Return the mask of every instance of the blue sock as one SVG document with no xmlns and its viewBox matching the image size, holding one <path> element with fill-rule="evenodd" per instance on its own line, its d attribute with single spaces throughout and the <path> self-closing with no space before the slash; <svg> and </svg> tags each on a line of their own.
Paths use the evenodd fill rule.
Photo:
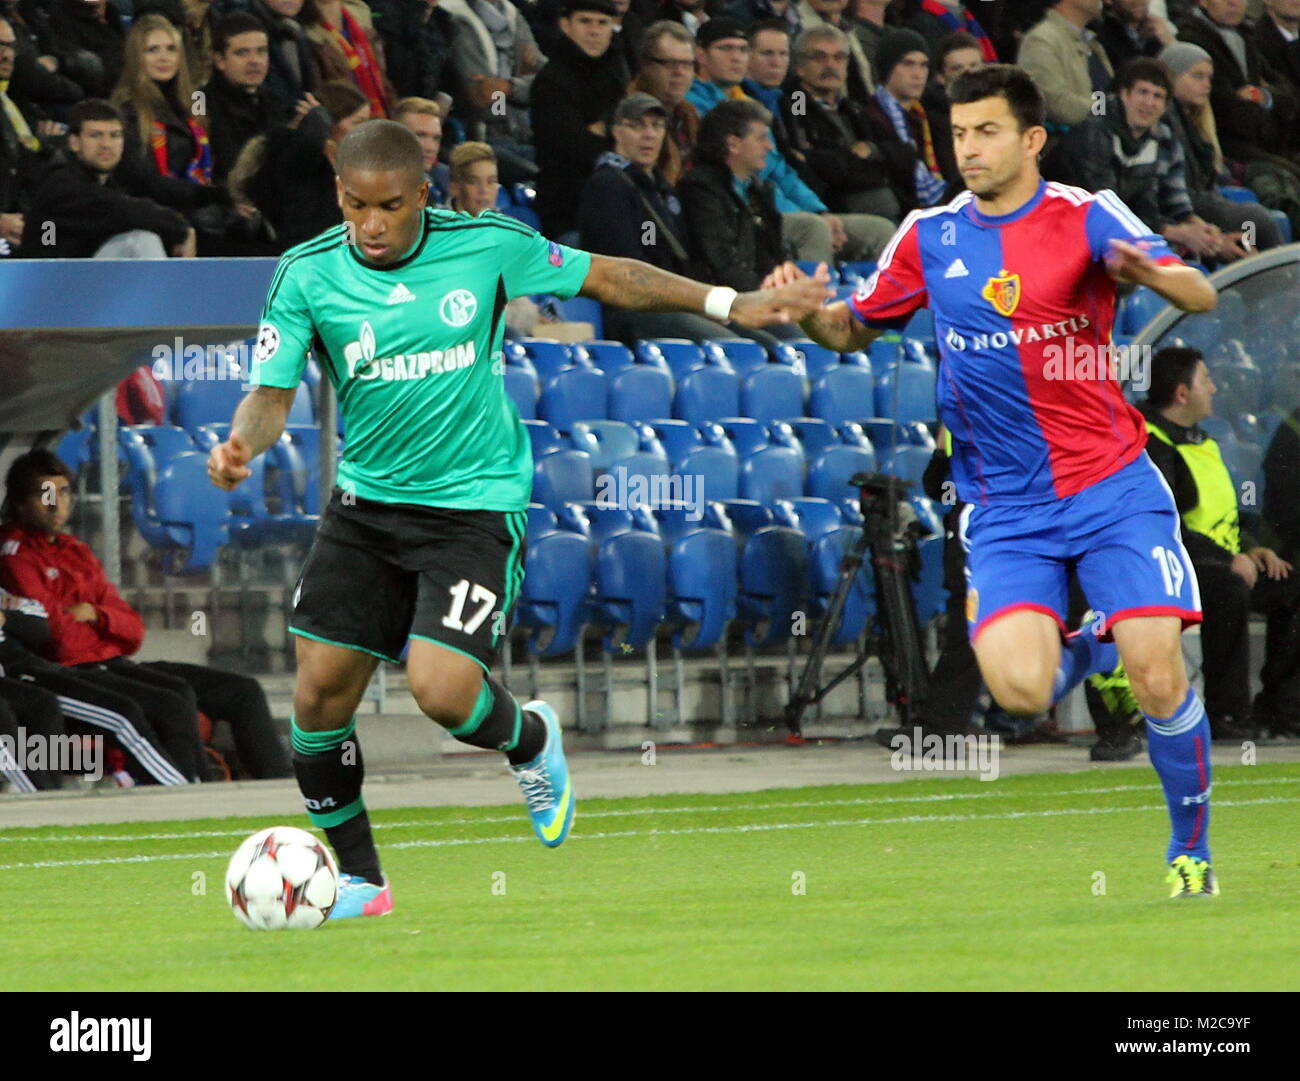
<svg viewBox="0 0 1300 1081">
<path fill-rule="evenodd" d="M 1167 856 L 1167 862 L 1183 854 L 1209 861 L 1208 833 L 1210 814 L 1211 769 L 1209 760 L 1210 728 L 1203 704 L 1193 689 L 1189 688 L 1186 698 L 1170 718 L 1160 719 L 1146 715 L 1150 758 L 1161 780 L 1171 818 L 1172 834 Z"/>
<path fill-rule="evenodd" d="M 1093 634 L 1091 624 L 1086 624 L 1079 633 L 1067 639 L 1063 645 L 1061 659 L 1054 681 L 1052 701 L 1054 705 L 1087 677 L 1094 674 L 1112 671 L 1119 663 L 1118 652 L 1113 643 L 1103 643 Z"/>
</svg>

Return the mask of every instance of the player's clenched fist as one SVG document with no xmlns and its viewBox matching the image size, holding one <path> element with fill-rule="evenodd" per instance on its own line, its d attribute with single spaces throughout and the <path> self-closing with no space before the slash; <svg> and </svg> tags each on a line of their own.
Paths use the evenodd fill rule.
<svg viewBox="0 0 1300 1081">
<path fill-rule="evenodd" d="M 232 432 L 229 440 L 219 444 L 211 450 L 208 460 L 208 474 L 213 483 L 224 490 L 232 490 L 252 473 L 248 465 L 253 456 L 251 449 L 246 442 L 238 433 Z"/>
</svg>

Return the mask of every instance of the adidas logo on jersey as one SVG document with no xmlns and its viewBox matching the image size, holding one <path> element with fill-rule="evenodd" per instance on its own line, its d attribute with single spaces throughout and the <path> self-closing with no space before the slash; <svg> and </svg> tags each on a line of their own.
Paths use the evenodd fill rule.
<svg viewBox="0 0 1300 1081">
<path fill-rule="evenodd" d="M 414 301 L 416 297 L 404 284 L 399 282 L 390 293 L 386 301 L 386 305 L 391 305 Z"/>
<path fill-rule="evenodd" d="M 944 277 L 947 279 L 969 276 L 969 272 L 961 258 L 957 258 L 950 264 L 945 273 Z"/>
</svg>

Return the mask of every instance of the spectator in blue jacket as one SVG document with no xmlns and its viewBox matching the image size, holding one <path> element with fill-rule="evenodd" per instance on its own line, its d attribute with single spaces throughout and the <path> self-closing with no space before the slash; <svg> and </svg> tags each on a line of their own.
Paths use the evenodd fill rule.
<svg viewBox="0 0 1300 1081">
<path fill-rule="evenodd" d="M 851 247 L 844 220 L 831 215 L 822 199 L 802 178 L 773 142 L 764 166 L 756 178 L 770 188 L 783 225 L 785 239 L 800 259 L 829 262 L 836 247 L 864 253 L 853 257 L 868 258 L 883 247 L 889 236 L 880 236 L 873 226 L 854 223 L 855 233 Z M 724 100 L 753 100 L 741 86 L 749 71 L 752 49 L 745 31 L 734 18 L 716 17 L 704 24 L 696 38 L 697 76 L 686 96 L 702 118 Z"/>
</svg>

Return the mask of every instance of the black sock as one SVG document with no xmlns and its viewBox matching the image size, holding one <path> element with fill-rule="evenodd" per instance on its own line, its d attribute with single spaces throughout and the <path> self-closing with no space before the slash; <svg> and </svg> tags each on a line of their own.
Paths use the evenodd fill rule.
<svg viewBox="0 0 1300 1081">
<path fill-rule="evenodd" d="M 337 857 L 340 872 L 359 876 L 375 884 L 382 884 L 382 876 L 369 822 L 361 796 L 364 767 L 353 718 L 343 729 L 313 732 L 301 730 L 294 720 L 291 724 L 291 736 L 293 767 L 311 823 L 325 831 Z"/>
<path fill-rule="evenodd" d="M 546 735 L 545 725 L 535 714 L 521 710 L 515 700 L 503 686 L 490 676 L 485 676 L 476 704 L 469 718 L 461 726 L 448 730 L 452 736 L 468 745 L 505 752 L 511 765 L 520 765 L 536 757 L 544 746 Z"/>
</svg>

